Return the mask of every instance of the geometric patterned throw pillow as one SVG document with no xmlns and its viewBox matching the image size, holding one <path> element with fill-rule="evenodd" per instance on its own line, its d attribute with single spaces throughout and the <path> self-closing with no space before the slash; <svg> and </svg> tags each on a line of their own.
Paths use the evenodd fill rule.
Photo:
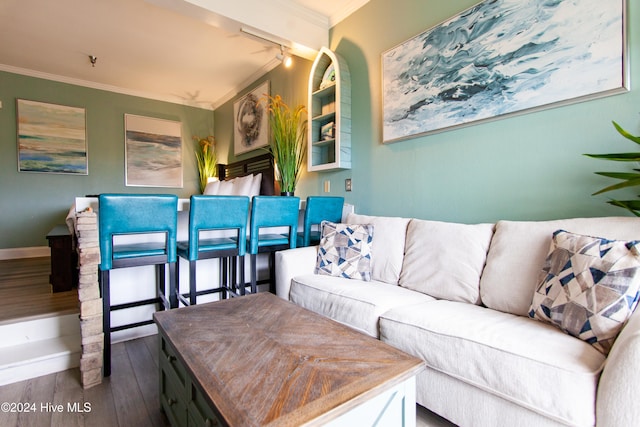
<svg viewBox="0 0 640 427">
<path fill-rule="evenodd" d="M 554 233 L 549 253 L 542 271 L 529 313 L 530 317 L 556 325 L 565 332 L 589 343 L 604 354 L 608 354 L 618 334 L 636 307 L 639 298 L 640 280 L 640 241 L 624 242 L 574 234 L 563 230 L 559 230 Z"/>
<path fill-rule="evenodd" d="M 317 274 L 371 281 L 371 249 L 373 234 L 373 225 L 333 223 L 324 220 L 321 225 L 322 229 L 322 236 L 320 241 L 315 272 Z"/>
</svg>

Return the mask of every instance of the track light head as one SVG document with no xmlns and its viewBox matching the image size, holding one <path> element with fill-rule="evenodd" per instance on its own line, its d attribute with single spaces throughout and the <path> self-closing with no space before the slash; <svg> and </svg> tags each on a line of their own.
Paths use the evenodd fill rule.
<svg viewBox="0 0 640 427">
<path fill-rule="evenodd" d="M 277 59 L 281 61 L 285 68 L 290 68 L 293 62 L 291 55 L 289 54 L 285 51 L 285 48 L 282 44 L 280 47 L 280 52 L 276 57 Z"/>
</svg>

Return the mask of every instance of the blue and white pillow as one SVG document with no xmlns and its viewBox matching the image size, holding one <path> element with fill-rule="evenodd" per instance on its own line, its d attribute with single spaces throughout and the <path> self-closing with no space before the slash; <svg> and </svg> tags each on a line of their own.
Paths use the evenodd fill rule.
<svg viewBox="0 0 640 427">
<path fill-rule="evenodd" d="M 618 334 L 636 307 L 640 294 L 640 241 L 618 241 L 575 234 L 563 230 L 559 230 L 554 233 L 548 257 L 541 272 L 540 281 L 533 298 L 528 316 L 555 325 L 567 333 L 591 344 L 604 355 L 608 354 Z"/>
<path fill-rule="evenodd" d="M 359 224 L 346 224 L 325 221 L 321 224 L 322 235 L 319 247 L 315 272 L 317 274 L 371 281 L 371 250 L 373 235 L 373 225 Z"/>
</svg>

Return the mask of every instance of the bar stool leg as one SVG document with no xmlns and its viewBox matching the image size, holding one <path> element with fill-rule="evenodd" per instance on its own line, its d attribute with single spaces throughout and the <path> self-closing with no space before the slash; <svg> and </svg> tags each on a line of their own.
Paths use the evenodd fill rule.
<svg viewBox="0 0 640 427">
<path fill-rule="evenodd" d="M 269 292 L 274 294 L 276 293 L 275 286 L 275 252 L 270 252 L 269 255 L 269 266 L 268 264 L 269 272 Z"/>
<path fill-rule="evenodd" d="M 242 292 L 243 287 L 245 278 L 244 273 L 244 257 L 234 256 L 231 260 L 233 268 L 233 272 L 232 281 L 230 282 L 228 290 L 229 297 L 243 295 Z"/>
<path fill-rule="evenodd" d="M 245 295 L 245 257 L 243 256 L 238 256 L 239 260 L 240 266 L 239 264 L 240 274 L 240 282 L 239 280 L 240 286 L 240 295 Z"/>
<path fill-rule="evenodd" d="M 190 305 L 196 305 L 197 303 L 196 275 L 196 260 L 192 261 L 189 261 L 189 301 Z"/>
<path fill-rule="evenodd" d="M 160 305 L 159 310 L 163 310 L 166 309 L 167 303 L 169 297 L 166 291 L 166 277 L 165 266 L 162 264 L 158 264 L 154 266 L 156 271 L 156 283 L 158 302 Z"/>
<path fill-rule="evenodd" d="M 220 257 L 222 258 L 218 258 L 218 285 L 221 287 L 227 286 L 227 258 L 225 257 Z"/>
<path fill-rule="evenodd" d="M 180 302 L 184 302 L 181 295 L 180 284 L 180 258 L 178 258 L 176 264 L 176 293 Z"/>
<path fill-rule="evenodd" d="M 239 257 L 236 255 L 231 258 L 231 262 L 233 267 L 233 272 L 232 279 L 230 283 L 230 286 L 229 291 L 231 291 L 236 292 L 236 288 L 238 283 L 239 277 Z M 230 299 L 232 295 L 228 291 L 226 296 Z"/>
<path fill-rule="evenodd" d="M 177 261 L 169 263 L 169 307 L 166 309 L 178 308 L 177 288 L 176 283 L 177 283 L 176 266 Z M 163 270 L 164 272 L 164 265 Z"/>
<path fill-rule="evenodd" d="M 257 255 L 255 254 L 251 254 L 250 257 L 250 262 L 251 278 L 250 276 L 251 282 L 251 293 L 253 294 L 257 293 L 257 277 L 256 279 L 257 271 Z"/>
<path fill-rule="evenodd" d="M 229 266 L 230 275 L 229 280 L 225 282 L 222 292 L 222 299 L 227 299 L 228 295 L 228 290 L 230 290 L 234 287 L 237 280 L 237 257 L 233 256 L 226 259 Z"/>
<path fill-rule="evenodd" d="M 222 279 L 220 283 L 218 284 L 224 284 L 225 287 L 228 282 L 229 278 L 230 271 L 229 273 L 229 258 L 224 256 L 221 260 L 223 267 L 222 275 Z"/>
<path fill-rule="evenodd" d="M 103 332 L 104 336 L 103 355 L 103 373 L 104 377 L 109 377 L 111 373 L 111 342 L 110 337 L 111 333 L 110 318 L 110 293 L 109 270 L 104 271 L 100 270 L 100 282 L 102 295 L 103 313 Z"/>
<path fill-rule="evenodd" d="M 224 281 L 222 285 L 222 299 L 227 299 L 227 290 L 231 287 L 233 282 L 235 282 L 236 276 L 235 257 L 227 257 L 224 259 L 224 263 L 227 267 L 227 276 Z"/>
</svg>

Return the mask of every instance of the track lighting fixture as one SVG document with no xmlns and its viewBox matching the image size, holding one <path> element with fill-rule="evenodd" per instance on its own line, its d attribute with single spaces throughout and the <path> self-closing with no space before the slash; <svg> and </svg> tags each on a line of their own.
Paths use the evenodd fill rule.
<svg viewBox="0 0 640 427">
<path fill-rule="evenodd" d="M 285 68 L 287 68 L 291 67 L 293 61 L 291 55 L 289 54 L 285 51 L 285 47 L 282 45 L 280 45 L 280 52 L 276 57 L 277 59 L 281 61 Z"/>
<path fill-rule="evenodd" d="M 280 53 L 276 54 L 276 59 L 282 62 L 285 68 L 290 68 L 293 63 L 292 57 L 287 51 L 288 47 L 283 44 L 284 40 L 278 40 L 274 39 L 271 35 L 249 28 L 245 27 L 241 27 L 240 32 L 247 35 L 252 37 L 258 39 L 280 46 Z"/>
</svg>

